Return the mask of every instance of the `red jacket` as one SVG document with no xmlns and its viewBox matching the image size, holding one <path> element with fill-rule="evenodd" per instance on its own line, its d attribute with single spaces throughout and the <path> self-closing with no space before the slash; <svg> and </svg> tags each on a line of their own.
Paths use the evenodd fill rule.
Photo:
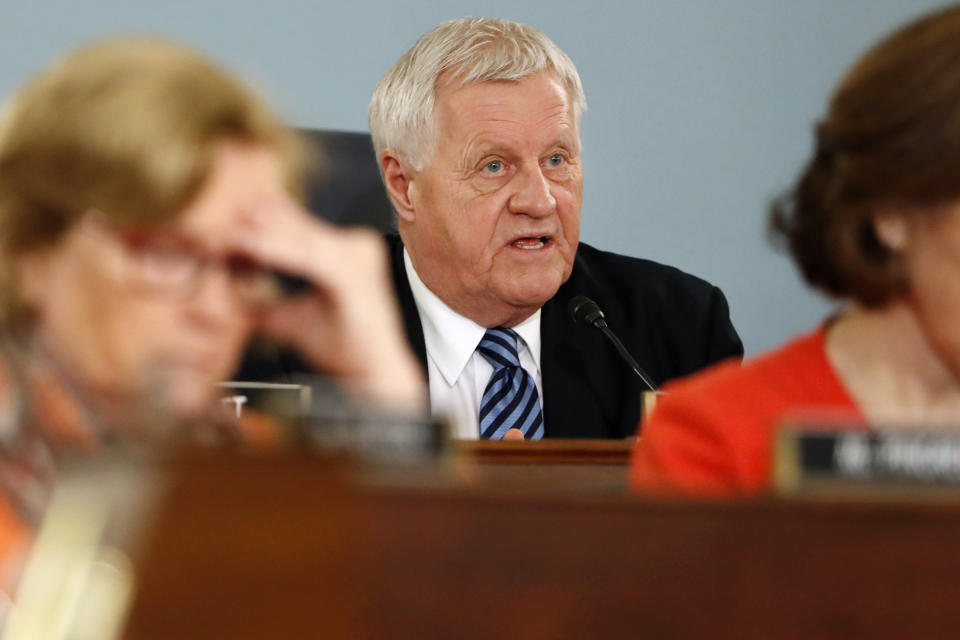
<svg viewBox="0 0 960 640">
<path fill-rule="evenodd" d="M 667 394 L 658 400 L 656 408 L 644 428 L 633 456 L 630 484 L 638 490 L 712 494 L 756 493 L 768 488 L 771 477 L 774 432 L 785 415 L 808 412 L 842 419 L 865 428 L 863 417 L 830 363 L 825 350 L 825 328 L 821 327 L 741 366 L 729 361 L 666 387 Z"/>
</svg>

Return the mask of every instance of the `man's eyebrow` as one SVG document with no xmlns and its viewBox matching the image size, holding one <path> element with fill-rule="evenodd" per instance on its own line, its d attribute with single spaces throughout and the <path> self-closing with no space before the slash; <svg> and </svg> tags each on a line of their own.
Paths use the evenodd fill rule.
<svg viewBox="0 0 960 640">
<path fill-rule="evenodd" d="M 471 151 L 478 153 L 486 153 L 500 151 L 507 151 L 507 145 L 502 142 L 489 138 L 478 138 L 471 146 Z"/>
<path fill-rule="evenodd" d="M 488 155 L 499 155 L 509 158 L 516 155 L 516 151 L 511 149 L 509 140 L 499 140 L 489 137 L 478 137 L 464 149 L 461 158 L 464 163 L 471 165 Z M 542 152 L 548 152 L 553 149 L 560 148 L 568 150 L 579 151 L 580 147 L 579 137 L 574 131 L 561 133 L 544 146 Z"/>
<path fill-rule="evenodd" d="M 490 155 L 497 155 L 508 156 L 512 154 L 501 144 L 491 141 L 480 140 L 466 148 L 462 156 L 464 162 L 471 166 L 483 158 Z"/>
<path fill-rule="evenodd" d="M 551 144 L 550 146 L 563 146 L 577 148 L 580 146 L 580 139 L 578 133 L 572 129 L 571 131 L 564 132 L 557 136 Z"/>
</svg>

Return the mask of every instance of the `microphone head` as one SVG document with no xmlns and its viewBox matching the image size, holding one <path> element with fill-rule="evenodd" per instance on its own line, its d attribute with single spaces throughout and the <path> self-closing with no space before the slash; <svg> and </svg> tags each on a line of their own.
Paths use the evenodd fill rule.
<svg viewBox="0 0 960 640">
<path fill-rule="evenodd" d="M 600 329 L 606 326 L 604 315 L 597 304 L 592 300 L 584 296 L 575 296 L 568 302 L 568 312 L 574 323 L 589 326 Z"/>
</svg>

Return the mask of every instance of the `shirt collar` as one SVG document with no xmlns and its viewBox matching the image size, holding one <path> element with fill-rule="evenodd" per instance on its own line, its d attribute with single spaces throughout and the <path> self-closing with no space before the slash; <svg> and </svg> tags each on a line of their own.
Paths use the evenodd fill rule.
<svg viewBox="0 0 960 640">
<path fill-rule="evenodd" d="M 541 309 L 538 309 L 535 313 L 516 326 L 512 327 L 526 345 L 531 355 L 539 374 L 541 367 L 540 363 L 541 357 L 541 338 L 540 327 Z"/>
<path fill-rule="evenodd" d="M 421 320 L 428 353 L 449 386 L 455 385 L 485 333 L 486 328 L 455 312 L 424 284 L 414 268 L 406 248 L 403 249 L 403 256 L 406 273 Z M 540 368 L 540 312 L 539 308 L 534 314 L 513 328 L 527 346 L 539 372 Z"/>
</svg>

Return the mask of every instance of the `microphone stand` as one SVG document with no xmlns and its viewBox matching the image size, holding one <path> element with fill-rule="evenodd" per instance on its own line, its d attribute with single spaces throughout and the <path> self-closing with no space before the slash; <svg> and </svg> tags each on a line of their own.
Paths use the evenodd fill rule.
<svg viewBox="0 0 960 640">
<path fill-rule="evenodd" d="M 639 390 L 639 398 L 641 413 L 641 424 L 645 417 L 653 408 L 656 402 L 656 398 L 660 393 L 657 386 L 643 370 L 613 331 L 608 327 L 603 313 L 595 302 L 584 296 L 575 296 L 569 301 L 568 308 L 569 315 L 575 324 L 584 324 L 601 331 L 608 340 L 614 347 L 622 359 L 630 368 L 647 388 Z"/>
</svg>

